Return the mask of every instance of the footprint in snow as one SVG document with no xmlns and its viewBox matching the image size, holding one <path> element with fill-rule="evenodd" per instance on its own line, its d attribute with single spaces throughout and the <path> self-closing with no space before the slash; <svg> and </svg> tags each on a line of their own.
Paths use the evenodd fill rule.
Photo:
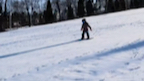
<svg viewBox="0 0 144 81">
<path fill-rule="evenodd" d="M 82 71 L 80 70 L 74 70 L 74 72 L 78 73 L 82 73 Z"/>
<path fill-rule="evenodd" d="M 129 65 L 131 63 L 127 62 L 126 61 L 125 65 Z"/>
<path fill-rule="evenodd" d="M 133 71 L 139 69 L 140 69 L 140 67 L 136 67 L 134 68 L 130 68 L 129 71 Z"/>
<path fill-rule="evenodd" d="M 98 65 L 98 63 L 94 63 L 91 65 L 96 66 Z"/>
<path fill-rule="evenodd" d="M 0 81 L 4 81 L 8 80 L 4 78 L 5 79 L 1 78 L 3 79 L 0 78 Z"/>
<path fill-rule="evenodd" d="M 39 71 L 39 67 L 37 67 L 36 70 Z"/>
<path fill-rule="evenodd" d="M 93 70 L 89 71 L 89 74 L 93 75 L 97 75 L 97 71 L 91 71 Z"/>
<path fill-rule="evenodd" d="M 105 79 L 100 79 L 102 80 L 98 80 L 101 81 L 105 81 Z"/>
<path fill-rule="evenodd" d="M 42 67 L 46 67 L 46 65 L 42 65 Z"/>
<path fill-rule="evenodd" d="M 68 58 L 64 60 L 66 61 L 70 60 L 68 59 Z"/>
<path fill-rule="evenodd" d="M 82 78 L 76 78 L 75 81 L 84 81 L 84 79 Z"/>
<path fill-rule="evenodd" d="M 17 74 L 15 74 L 12 76 L 13 78 L 17 76 Z"/>
</svg>

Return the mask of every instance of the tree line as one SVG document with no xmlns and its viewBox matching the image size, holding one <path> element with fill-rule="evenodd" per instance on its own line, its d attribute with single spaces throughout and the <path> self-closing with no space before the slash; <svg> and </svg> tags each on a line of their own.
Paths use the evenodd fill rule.
<svg viewBox="0 0 144 81">
<path fill-rule="evenodd" d="M 11 5 L 8 9 L 8 0 L 4 0 L 4 6 L 3 3 L 0 2 L 0 31 L 4 31 L 7 29 L 12 28 L 16 28 L 24 26 L 28 26 L 30 27 L 33 25 L 37 25 L 50 23 L 62 21 L 71 19 L 83 17 L 88 16 L 114 12 L 126 10 L 136 8 L 144 7 L 144 0 L 67 0 L 63 1 L 59 0 L 55 0 L 49 1 L 51 0 L 45 0 L 46 4 L 43 3 L 43 5 L 39 2 L 43 0 L 20 0 L 22 1 L 16 0 L 10 3 Z"/>
</svg>

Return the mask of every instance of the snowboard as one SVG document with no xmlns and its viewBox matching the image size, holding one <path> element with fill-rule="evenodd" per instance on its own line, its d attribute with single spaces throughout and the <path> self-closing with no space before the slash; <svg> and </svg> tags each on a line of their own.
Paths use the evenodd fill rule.
<svg viewBox="0 0 144 81">
<path fill-rule="evenodd" d="M 87 38 L 83 39 L 79 39 L 79 41 L 90 40 L 94 38 L 92 37 L 88 39 Z"/>
</svg>

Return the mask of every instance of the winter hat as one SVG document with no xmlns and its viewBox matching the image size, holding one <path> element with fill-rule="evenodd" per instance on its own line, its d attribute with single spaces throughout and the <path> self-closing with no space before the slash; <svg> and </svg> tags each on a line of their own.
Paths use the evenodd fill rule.
<svg viewBox="0 0 144 81">
<path fill-rule="evenodd" d="M 82 20 L 83 25 L 86 21 L 86 19 L 82 19 Z"/>
<path fill-rule="evenodd" d="M 85 22 L 86 20 L 87 19 L 82 19 L 82 22 Z"/>
</svg>

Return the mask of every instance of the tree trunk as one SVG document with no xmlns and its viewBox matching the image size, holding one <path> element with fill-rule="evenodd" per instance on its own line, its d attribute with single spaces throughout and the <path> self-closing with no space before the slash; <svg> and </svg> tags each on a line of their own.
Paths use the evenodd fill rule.
<svg viewBox="0 0 144 81">
<path fill-rule="evenodd" d="M 105 12 L 107 13 L 108 12 L 107 8 L 108 10 L 108 0 L 105 0 L 106 3 L 105 8 Z"/>
<path fill-rule="evenodd" d="M 60 11 L 59 1 L 57 0 L 56 3 L 58 9 L 59 15 L 60 16 L 61 16 Z M 60 19 L 61 21 L 61 17 L 59 17 Z"/>
<path fill-rule="evenodd" d="M 9 28 L 12 28 L 12 12 L 10 12 L 9 19 Z"/>
<path fill-rule="evenodd" d="M 27 9 L 27 13 L 28 19 L 29 27 L 31 27 L 31 18 L 30 13 L 28 7 Z"/>
<path fill-rule="evenodd" d="M 29 5 L 32 3 L 28 1 L 30 0 L 25 0 L 26 10 L 27 10 L 28 22 L 29 27 L 31 27 L 32 23 L 31 22 L 32 19 L 30 18 L 32 18 L 30 13 L 29 10 Z M 32 6 L 32 5 L 31 4 L 31 6 Z"/>
<path fill-rule="evenodd" d="M 4 27 L 7 27 L 7 0 L 5 0 L 5 7 L 3 15 L 3 23 L 2 21 L 3 25 L 6 25 L 4 26 L 3 27 L 4 31 L 6 28 Z"/>
</svg>

